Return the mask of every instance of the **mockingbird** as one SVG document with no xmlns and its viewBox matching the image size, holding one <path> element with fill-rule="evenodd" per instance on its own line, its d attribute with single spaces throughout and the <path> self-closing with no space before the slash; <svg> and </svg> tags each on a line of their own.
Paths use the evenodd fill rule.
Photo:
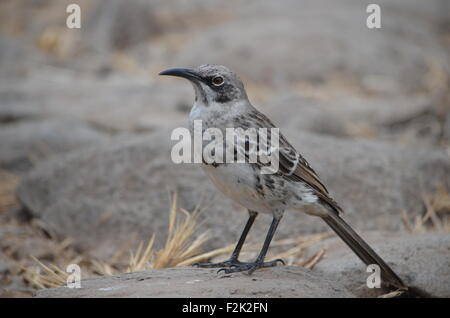
<svg viewBox="0 0 450 318">
<path fill-rule="evenodd" d="M 342 209 L 330 196 L 327 189 L 311 166 L 280 133 L 278 150 L 279 169 L 271 174 L 261 174 L 263 164 L 259 162 L 253 163 L 221 162 L 201 164 L 203 169 L 220 191 L 249 210 L 249 217 L 242 234 L 229 260 L 220 263 L 196 264 L 200 267 L 223 267 L 219 270 L 228 273 L 246 271 L 250 274 L 258 268 L 274 266 L 279 262 L 285 263 L 280 259 L 264 263 L 265 256 L 277 227 L 286 209 L 302 211 L 310 215 L 321 217 L 354 252 L 366 265 L 376 264 L 380 267 L 382 282 L 389 286 L 406 290 L 405 284 L 386 263 L 340 216 Z M 193 85 L 195 92 L 195 100 L 189 118 L 191 130 L 195 120 L 201 120 L 204 126 L 224 130 L 228 128 L 274 128 L 273 123 L 250 103 L 242 82 L 235 73 L 220 65 L 203 65 L 195 69 L 179 68 L 168 69 L 158 74 L 181 77 L 189 80 Z M 247 235 L 258 213 L 272 213 L 273 219 L 261 250 L 255 262 L 240 262 L 238 257 Z"/>
</svg>

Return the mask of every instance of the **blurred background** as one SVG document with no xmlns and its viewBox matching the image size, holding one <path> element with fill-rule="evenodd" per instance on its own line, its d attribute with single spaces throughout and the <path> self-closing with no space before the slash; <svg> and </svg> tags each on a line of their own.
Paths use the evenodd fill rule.
<svg viewBox="0 0 450 318">
<path fill-rule="evenodd" d="M 41 278 L 47 272 L 32 258 L 64 268 L 68 263 L 80 263 L 90 275 L 109 274 L 124 271 L 128 262 L 128 251 L 155 234 L 154 249 L 164 246 L 171 207 L 189 211 L 201 210 L 198 227 L 192 234 L 192 241 L 209 228 L 209 240 L 200 243 L 203 252 L 221 248 L 236 241 L 247 215 L 216 191 L 197 167 L 173 164 L 170 160 L 170 133 L 173 128 L 185 126 L 194 95 L 189 82 L 157 77 L 158 72 L 169 67 L 194 67 L 205 63 L 226 65 L 241 76 L 252 103 L 272 119 L 318 172 L 336 199 L 345 209 L 348 220 L 359 230 L 377 234 L 386 231 L 392 234 L 450 231 L 450 159 L 450 2 L 445 0 L 377 0 L 381 10 L 381 29 L 369 29 L 366 25 L 368 0 L 309 1 L 127 0 L 0 0 L 0 296 L 31 296 L 36 289 L 58 285 Z M 324 233 L 328 230 L 318 221 L 307 216 L 288 214 L 277 235 L 280 239 Z M 75 2 L 81 7 L 81 29 L 68 29 L 66 6 Z M 262 238 L 271 220 L 262 216 L 253 234 L 255 243 Z"/>
</svg>

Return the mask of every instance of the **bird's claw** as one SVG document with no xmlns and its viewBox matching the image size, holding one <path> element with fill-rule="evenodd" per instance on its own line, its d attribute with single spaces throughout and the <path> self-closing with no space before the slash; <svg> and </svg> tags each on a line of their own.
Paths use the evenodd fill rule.
<svg viewBox="0 0 450 318">
<path fill-rule="evenodd" d="M 281 259 L 277 259 L 272 261 L 266 262 L 259 261 L 251 262 L 240 262 L 240 264 L 234 264 L 230 266 L 227 268 L 222 268 L 217 271 L 217 273 L 219 273 L 223 271 L 226 275 L 231 273 L 247 271 L 250 276 L 255 270 L 259 268 L 272 267 L 277 266 L 278 261 L 279 262 L 283 265 L 285 265 L 285 262 Z"/>
<path fill-rule="evenodd" d="M 238 260 L 233 258 L 222 262 L 216 263 L 195 263 L 191 266 L 194 266 L 200 268 L 209 268 L 228 267 L 238 266 L 243 263 Z"/>
<path fill-rule="evenodd" d="M 283 259 L 277 259 L 272 262 L 275 262 L 275 265 L 273 266 L 276 266 L 276 263 L 279 262 L 283 265 L 287 265 L 286 264 Z"/>
</svg>

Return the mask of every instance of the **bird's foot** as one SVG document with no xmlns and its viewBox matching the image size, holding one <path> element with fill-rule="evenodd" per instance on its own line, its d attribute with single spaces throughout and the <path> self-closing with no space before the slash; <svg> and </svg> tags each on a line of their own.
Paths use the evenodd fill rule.
<svg viewBox="0 0 450 318">
<path fill-rule="evenodd" d="M 209 268 L 230 267 L 239 266 L 245 263 L 239 261 L 239 260 L 233 258 L 229 258 L 231 259 L 222 262 L 214 263 L 196 263 L 192 265 L 201 268 Z"/>
<path fill-rule="evenodd" d="M 277 266 L 278 261 L 279 262 L 285 266 L 285 262 L 281 259 L 277 259 L 272 261 L 267 262 L 259 261 L 258 260 L 254 262 L 239 262 L 240 264 L 235 265 L 231 265 L 231 267 L 227 268 L 222 268 L 218 270 L 218 273 L 222 271 L 226 274 L 238 272 L 247 271 L 250 276 L 255 270 L 259 268 L 272 267 Z"/>
</svg>

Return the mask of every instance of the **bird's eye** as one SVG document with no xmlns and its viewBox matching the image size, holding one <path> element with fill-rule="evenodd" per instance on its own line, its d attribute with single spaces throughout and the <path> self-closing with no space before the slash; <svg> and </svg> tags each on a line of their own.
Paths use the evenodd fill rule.
<svg viewBox="0 0 450 318">
<path fill-rule="evenodd" d="M 215 76 L 212 80 L 212 84 L 215 86 L 221 86 L 224 82 L 224 78 L 221 76 Z"/>
</svg>

